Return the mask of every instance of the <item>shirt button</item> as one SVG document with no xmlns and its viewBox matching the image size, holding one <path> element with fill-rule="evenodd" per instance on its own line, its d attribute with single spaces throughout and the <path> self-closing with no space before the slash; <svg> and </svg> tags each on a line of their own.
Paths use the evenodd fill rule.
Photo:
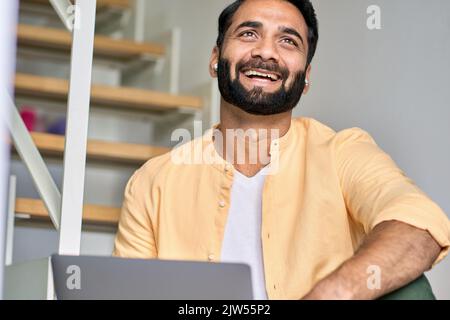
<svg viewBox="0 0 450 320">
<path fill-rule="evenodd" d="M 223 201 L 219 201 L 219 205 L 221 208 L 225 207 L 225 201 L 221 200 Z"/>
<path fill-rule="evenodd" d="M 214 261 L 215 256 L 213 255 L 215 254 L 209 254 L 208 257 L 208 261 Z"/>
<path fill-rule="evenodd" d="M 231 171 L 229 170 L 231 169 L 230 165 L 226 164 L 228 165 L 225 165 L 225 169 L 224 167 L 225 172 Z"/>
</svg>

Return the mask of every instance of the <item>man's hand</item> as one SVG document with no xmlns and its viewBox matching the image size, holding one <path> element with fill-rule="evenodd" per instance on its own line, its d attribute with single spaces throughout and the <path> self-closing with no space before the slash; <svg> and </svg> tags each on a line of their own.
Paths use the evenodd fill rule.
<svg viewBox="0 0 450 320">
<path fill-rule="evenodd" d="M 441 251 L 441 247 L 428 232 L 398 221 L 386 221 L 376 226 L 368 236 L 353 257 L 345 262 L 336 270 L 318 283 L 303 299 L 375 299 L 380 297 L 404 286 L 416 279 L 424 272 L 429 270 Z M 375 288 L 368 285 L 371 267 L 380 271 L 379 287 Z"/>
</svg>

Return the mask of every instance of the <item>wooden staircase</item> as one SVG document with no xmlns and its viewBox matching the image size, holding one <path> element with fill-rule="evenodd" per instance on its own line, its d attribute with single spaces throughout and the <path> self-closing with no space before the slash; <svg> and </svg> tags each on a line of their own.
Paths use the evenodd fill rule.
<svg viewBox="0 0 450 320">
<path fill-rule="evenodd" d="M 95 84 L 91 88 L 91 108 L 109 108 L 125 111 L 135 111 L 153 113 L 175 113 L 179 111 L 195 112 L 203 110 L 203 100 L 199 97 L 173 94 L 147 89 L 141 89 L 124 86 L 110 86 Z M 133 63 L 137 61 L 158 61 L 166 56 L 167 50 L 164 45 L 157 43 L 144 43 L 123 39 L 118 39 L 103 35 L 96 35 L 94 42 L 94 58 L 122 63 Z M 170 148 L 147 145 L 95 140 L 88 140 L 87 149 L 87 158 L 96 161 L 130 165 L 138 167 L 151 158 L 168 152 Z M 31 51 L 56 53 L 65 56 L 70 56 L 72 44 L 72 36 L 66 29 L 20 23 L 17 29 L 17 38 L 19 50 L 23 49 Z M 15 80 L 15 97 L 49 101 L 66 102 L 70 83 L 64 79 L 35 74 L 17 73 Z M 83 221 L 86 224 L 116 226 L 119 220 L 120 208 L 88 204 L 84 206 Z M 65 140 L 64 136 L 32 131 L 31 136 L 36 146 L 43 155 L 62 157 L 64 150 Z M 15 203 L 15 211 L 18 216 L 40 221 L 49 221 L 48 213 L 42 200 L 18 197 Z M 132 6 L 132 0 L 97 0 L 97 14 L 109 10 L 129 10 Z M 21 3 L 37 7 L 48 8 L 49 4 L 48 0 L 21 0 Z"/>
</svg>

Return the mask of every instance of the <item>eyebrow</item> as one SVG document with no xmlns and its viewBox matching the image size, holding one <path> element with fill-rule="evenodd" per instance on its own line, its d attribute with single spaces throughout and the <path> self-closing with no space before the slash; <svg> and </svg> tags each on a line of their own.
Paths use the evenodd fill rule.
<svg viewBox="0 0 450 320">
<path fill-rule="evenodd" d="M 246 27 L 248 27 L 258 29 L 256 28 L 260 28 L 264 25 L 260 22 L 254 21 L 246 21 L 238 25 L 234 31 L 235 32 L 240 29 Z"/>
<path fill-rule="evenodd" d="M 292 35 L 300 39 L 303 45 L 304 45 L 304 41 L 302 36 L 301 36 L 299 32 L 292 28 L 288 27 L 281 27 L 280 26 L 279 31 L 283 33 Z"/>
</svg>

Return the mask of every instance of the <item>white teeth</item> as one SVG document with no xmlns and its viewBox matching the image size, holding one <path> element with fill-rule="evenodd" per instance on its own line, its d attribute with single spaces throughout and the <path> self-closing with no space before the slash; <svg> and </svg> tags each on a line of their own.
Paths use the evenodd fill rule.
<svg viewBox="0 0 450 320">
<path fill-rule="evenodd" d="M 247 76 L 257 76 L 269 78 L 275 81 L 278 80 L 278 76 L 273 74 L 267 74 L 259 72 L 253 70 L 249 70 L 245 72 L 246 77 Z"/>
</svg>

